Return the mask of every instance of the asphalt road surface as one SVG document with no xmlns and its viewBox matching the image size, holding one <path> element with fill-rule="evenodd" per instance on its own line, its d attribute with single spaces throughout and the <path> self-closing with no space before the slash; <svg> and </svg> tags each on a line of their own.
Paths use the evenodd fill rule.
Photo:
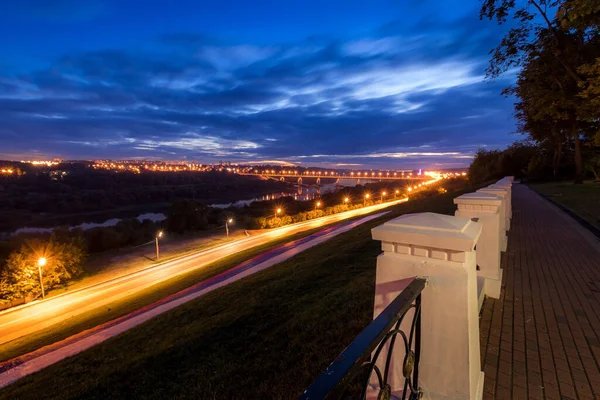
<svg viewBox="0 0 600 400">
<path fill-rule="evenodd" d="M 270 230 L 258 235 L 232 241 L 232 242 L 152 266 L 114 279 L 38 301 L 36 301 L 0 312 L 0 344 L 6 343 L 29 334 L 36 332 L 73 317 L 108 304 L 146 289 L 156 284 L 176 276 L 208 265 L 233 254 L 281 238 L 377 211 L 407 200 L 403 199 L 392 202 L 388 202 Z"/>
</svg>

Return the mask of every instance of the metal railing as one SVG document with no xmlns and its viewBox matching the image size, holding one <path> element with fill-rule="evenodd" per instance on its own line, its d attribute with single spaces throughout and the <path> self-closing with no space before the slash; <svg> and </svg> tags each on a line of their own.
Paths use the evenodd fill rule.
<svg viewBox="0 0 600 400">
<path fill-rule="evenodd" d="M 405 379 L 402 395 L 402 399 L 420 399 L 423 393 L 418 385 L 418 368 L 420 356 L 421 316 L 421 292 L 425 287 L 428 280 L 421 278 L 416 278 L 379 314 L 309 387 L 298 399 L 303 400 L 332 399 L 348 398 L 355 387 L 351 388 L 358 380 L 361 399 L 366 399 L 369 388 L 378 392 L 376 399 L 390 399 L 392 395 L 392 389 L 388 383 L 391 362 L 396 338 L 400 336 L 404 345 L 405 355 L 402 367 L 402 374 Z M 413 317 L 408 334 L 399 328 L 410 309 L 414 309 Z M 386 345 L 389 344 L 383 373 L 377 364 L 378 359 Z M 376 384 L 369 384 L 374 371 L 376 376 Z"/>
</svg>

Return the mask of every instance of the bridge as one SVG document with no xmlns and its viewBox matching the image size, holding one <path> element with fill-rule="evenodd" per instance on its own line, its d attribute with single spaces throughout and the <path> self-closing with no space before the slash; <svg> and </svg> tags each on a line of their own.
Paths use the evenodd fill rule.
<svg viewBox="0 0 600 400">
<path fill-rule="evenodd" d="M 306 171 L 302 173 L 295 171 L 286 171 L 267 170 L 255 172 L 236 172 L 240 175 L 255 176 L 261 176 L 270 179 L 275 179 L 283 181 L 287 178 L 297 179 L 298 184 L 302 184 L 304 179 L 316 179 L 316 184 L 321 185 L 321 179 L 335 179 L 336 184 L 340 184 L 340 180 L 355 180 L 358 185 L 362 180 L 369 181 L 373 180 L 382 181 L 392 181 L 413 180 L 424 181 L 431 180 L 432 176 L 428 174 L 417 175 L 410 172 L 358 172 L 342 173 L 331 171 Z"/>
</svg>

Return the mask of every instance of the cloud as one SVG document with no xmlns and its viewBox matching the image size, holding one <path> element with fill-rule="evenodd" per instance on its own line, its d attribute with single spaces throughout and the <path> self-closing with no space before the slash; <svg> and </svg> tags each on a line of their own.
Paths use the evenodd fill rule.
<svg viewBox="0 0 600 400">
<path fill-rule="evenodd" d="M 485 32 L 469 36 L 461 19 L 431 31 L 407 30 L 392 24 L 358 38 L 346 40 L 320 37 L 289 43 L 257 44 L 228 42 L 203 35 L 181 33 L 161 36 L 148 45 L 133 49 L 112 49 L 64 54 L 49 67 L 10 75 L 0 75 L 0 145 L 4 150 L 0 156 L 40 153 L 68 158 L 114 158 L 151 157 L 199 159 L 205 163 L 225 158 L 233 161 L 280 160 L 302 162 L 390 166 L 426 163 L 465 165 L 478 146 L 502 146 L 510 141 L 508 133 L 513 130 L 510 101 L 499 96 L 499 84 L 482 83 L 487 56 L 485 51 L 496 33 Z"/>
</svg>

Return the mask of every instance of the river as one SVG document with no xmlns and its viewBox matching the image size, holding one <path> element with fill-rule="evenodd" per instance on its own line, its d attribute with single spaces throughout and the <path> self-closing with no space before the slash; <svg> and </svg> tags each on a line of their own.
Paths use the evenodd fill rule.
<svg viewBox="0 0 600 400">
<path fill-rule="evenodd" d="M 248 199 L 239 200 L 231 203 L 217 204 L 211 204 L 210 207 L 218 208 L 222 209 L 232 207 L 243 207 L 257 201 L 265 201 L 272 200 L 283 197 L 294 197 L 295 200 L 302 201 L 310 201 L 316 199 L 322 194 L 334 192 L 343 188 L 356 186 L 356 183 L 349 182 L 345 182 L 344 186 L 337 185 L 333 183 L 322 184 L 320 187 L 308 186 L 297 186 L 296 192 L 290 192 L 272 193 Z M 86 230 L 98 227 L 108 227 L 117 225 L 124 218 L 111 218 L 99 223 L 95 222 L 88 222 L 70 226 L 69 229 L 74 229 L 78 228 Z M 32 227 L 22 227 L 7 235 L 12 236 L 24 233 L 51 233 L 54 228 Z M 141 222 L 145 220 L 150 220 L 154 222 L 159 222 L 166 219 L 165 213 L 144 213 L 134 217 Z M 364 181 L 360 184 L 369 183 L 372 181 Z"/>
</svg>

